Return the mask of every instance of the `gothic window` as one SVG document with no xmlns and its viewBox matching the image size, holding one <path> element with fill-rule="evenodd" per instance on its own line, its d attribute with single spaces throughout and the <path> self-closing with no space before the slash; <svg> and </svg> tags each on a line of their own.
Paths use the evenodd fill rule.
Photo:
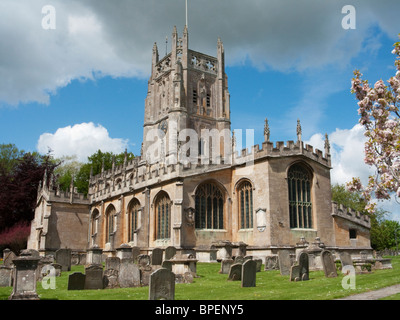
<svg viewBox="0 0 400 320">
<path fill-rule="evenodd" d="M 171 202 L 167 194 L 163 194 L 159 196 L 155 204 L 156 216 L 156 240 L 165 239 L 170 239 L 170 228 L 171 206 Z"/>
<path fill-rule="evenodd" d="M 207 107 L 210 107 L 211 105 L 211 101 L 210 94 L 207 94 L 206 99 Z"/>
<path fill-rule="evenodd" d="M 110 242 L 111 238 L 115 231 L 115 225 L 116 211 L 113 205 L 111 205 L 107 208 L 106 215 L 106 242 Z"/>
<path fill-rule="evenodd" d="M 141 208 L 140 205 L 139 200 L 138 202 L 135 198 L 129 206 L 128 213 L 128 240 L 130 241 L 134 241 L 134 236 L 135 230 L 139 229 L 139 213 Z"/>
<path fill-rule="evenodd" d="M 295 164 L 289 169 L 288 174 L 289 205 L 290 219 L 290 228 L 312 228 L 312 213 L 311 190 L 311 182 L 312 178 L 310 173 L 303 166 L 299 164 Z"/>
<path fill-rule="evenodd" d="M 196 229 L 224 229 L 223 213 L 224 209 L 224 198 L 223 193 L 215 184 L 211 183 L 206 183 L 198 187 L 195 196 L 195 225 Z"/>
<path fill-rule="evenodd" d="M 240 184 L 237 190 L 238 197 L 239 203 L 239 211 L 240 229 L 246 229 L 253 228 L 253 192 L 252 194 L 253 189 L 251 184 L 248 180 Z"/>
<path fill-rule="evenodd" d="M 96 209 L 95 209 L 92 214 L 91 229 L 91 234 L 94 235 L 98 233 L 99 215 L 99 211 Z"/>
</svg>

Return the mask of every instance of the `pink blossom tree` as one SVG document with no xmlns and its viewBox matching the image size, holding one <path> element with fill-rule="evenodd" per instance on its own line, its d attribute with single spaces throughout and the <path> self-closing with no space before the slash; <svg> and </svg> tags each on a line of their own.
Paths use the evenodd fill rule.
<svg viewBox="0 0 400 320">
<path fill-rule="evenodd" d="M 367 81 L 362 79 L 362 75 L 357 69 L 354 73 L 352 84 L 351 92 L 356 95 L 358 102 L 360 118 L 359 123 L 364 126 L 367 140 L 365 144 L 365 157 L 364 162 L 370 166 L 375 167 L 376 171 L 374 175 L 369 177 L 367 186 L 363 186 L 361 182 L 360 178 L 355 178 L 347 184 L 348 190 L 361 192 L 367 203 L 365 210 L 372 214 L 376 209 L 376 204 L 373 200 L 373 194 L 377 200 L 388 200 L 393 193 L 400 198 L 400 114 L 399 110 L 400 102 L 400 42 L 396 42 L 392 54 L 396 55 L 395 64 L 397 70 L 396 75 L 392 77 L 388 80 L 386 86 L 384 81 L 380 80 L 375 83 L 373 87 Z"/>
</svg>

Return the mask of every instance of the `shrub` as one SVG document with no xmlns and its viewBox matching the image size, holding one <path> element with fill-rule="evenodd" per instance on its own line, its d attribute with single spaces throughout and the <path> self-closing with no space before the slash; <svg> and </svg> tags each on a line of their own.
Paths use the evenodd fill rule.
<svg viewBox="0 0 400 320">
<path fill-rule="evenodd" d="M 26 248 L 27 244 L 27 240 L 29 236 L 30 232 L 30 225 L 24 222 L 20 222 L 2 232 L 0 235 L 0 246 L 1 252 L 6 248 L 8 248 L 18 255 L 21 250 Z"/>
</svg>

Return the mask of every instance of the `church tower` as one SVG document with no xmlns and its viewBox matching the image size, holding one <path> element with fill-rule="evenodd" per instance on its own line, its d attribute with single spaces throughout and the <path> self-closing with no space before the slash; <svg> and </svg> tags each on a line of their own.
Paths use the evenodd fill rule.
<svg viewBox="0 0 400 320">
<path fill-rule="evenodd" d="M 145 104 L 145 113 L 143 137 L 142 158 L 150 162 L 158 162 L 160 158 L 167 159 L 173 154 L 177 154 L 182 140 L 177 138 L 185 135 L 178 135 L 187 128 L 191 133 L 187 140 L 193 139 L 197 135 L 198 155 L 202 154 L 208 143 L 201 140 L 202 130 L 206 129 L 211 130 L 215 129 L 219 131 L 230 130 L 230 97 L 228 89 L 227 77 L 225 73 L 224 48 L 220 38 L 217 44 L 217 58 L 198 52 L 189 49 L 189 36 L 187 27 L 185 26 L 182 37 L 178 36 L 176 27 L 174 27 L 172 35 L 172 51 L 160 60 L 157 44 L 153 45 L 152 62 L 152 70 L 148 85 L 148 92 Z"/>
</svg>

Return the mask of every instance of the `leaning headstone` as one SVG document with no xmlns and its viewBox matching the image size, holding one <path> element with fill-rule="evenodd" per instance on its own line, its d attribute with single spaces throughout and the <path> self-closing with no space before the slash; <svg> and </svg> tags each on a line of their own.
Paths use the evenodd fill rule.
<svg viewBox="0 0 400 320">
<path fill-rule="evenodd" d="M 56 251 L 56 253 L 55 258 L 56 262 L 62 266 L 62 271 L 70 271 L 71 269 L 71 249 L 60 249 Z"/>
<path fill-rule="evenodd" d="M 174 246 L 170 246 L 165 249 L 165 260 L 169 260 L 173 258 L 176 254 L 176 248 Z"/>
<path fill-rule="evenodd" d="M 139 287 L 141 279 L 140 278 L 140 270 L 138 265 L 133 263 L 133 259 L 124 259 L 121 261 L 120 268 L 118 278 L 119 286 L 122 288 L 135 287 Z"/>
<path fill-rule="evenodd" d="M 242 266 L 241 287 L 255 287 L 256 285 L 256 270 L 257 264 L 256 266 L 256 261 L 252 260 L 247 260 Z"/>
<path fill-rule="evenodd" d="M 223 259 L 221 262 L 221 268 L 219 272 L 219 273 L 224 274 L 229 274 L 229 271 L 231 266 L 234 262 L 234 260 L 232 259 Z"/>
<path fill-rule="evenodd" d="M 36 277 L 37 269 L 40 258 L 35 256 L 32 256 L 28 250 L 23 250 L 19 257 L 13 260 L 13 263 L 15 266 L 13 285 L 13 291 L 9 299 L 12 300 L 39 300 L 39 297 L 36 292 L 36 283 L 37 285 Z"/>
<path fill-rule="evenodd" d="M 300 271 L 300 266 L 298 265 L 292 265 L 290 271 L 290 281 L 299 281 L 301 280 Z"/>
<path fill-rule="evenodd" d="M 3 266 L 8 267 L 13 267 L 13 263 L 12 261 L 17 258 L 17 257 L 14 252 L 7 248 L 3 250 Z"/>
<path fill-rule="evenodd" d="M 307 253 L 302 251 L 299 257 L 300 276 L 302 281 L 310 280 L 309 279 L 309 258 Z"/>
<path fill-rule="evenodd" d="M 174 300 L 175 294 L 175 277 L 174 273 L 164 268 L 160 268 L 152 273 L 150 277 L 149 288 L 149 300 Z"/>
<path fill-rule="evenodd" d="M 340 258 L 342 266 L 343 269 L 343 267 L 348 265 L 353 266 L 353 264 L 351 256 L 348 252 L 340 252 Z"/>
<path fill-rule="evenodd" d="M 325 273 L 325 277 L 335 277 L 339 276 L 337 274 L 336 265 L 331 252 L 327 250 L 323 250 L 321 254 L 321 259 L 323 267 L 324 273 Z"/>
<path fill-rule="evenodd" d="M 232 281 L 239 281 L 241 280 L 242 272 L 242 264 L 240 263 L 236 263 L 232 265 L 231 265 L 229 273 L 228 278 L 227 280 Z"/>
<path fill-rule="evenodd" d="M 104 288 L 103 275 L 103 267 L 99 265 L 92 265 L 90 266 L 85 268 L 85 290 L 93 290 L 102 289 Z"/>
<path fill-rule="evenodd" d="M 154 265 L 160 265 L 162 264 L 163 250 L 159 248 L 154 248 L 152 252 L 151 260 L 151 264 Z"/>
<path fill-rule="evenodd" d="M 80 272 L 75 272 L 71 274 L 70 274 L 68 278 L 68 290 L 84 290 L 85 286 L 85 274 L 84 274 Z"/>
<path fill-rule="evenodd" d="M 9 267 L 2 267 L 4 266 L 0 267 L 0 287 L 7 287 L 12 286 L 12 271 L 13 269 Z"/>
<path fill-rule="evenodd" d="M 278 254 L 279 266 L 280 270 L 280 274 L 283 276 L 290 275 L 291 261 L 290 255 L 290 251 L 288 250 L 279 250 Z"/>
</svg>

